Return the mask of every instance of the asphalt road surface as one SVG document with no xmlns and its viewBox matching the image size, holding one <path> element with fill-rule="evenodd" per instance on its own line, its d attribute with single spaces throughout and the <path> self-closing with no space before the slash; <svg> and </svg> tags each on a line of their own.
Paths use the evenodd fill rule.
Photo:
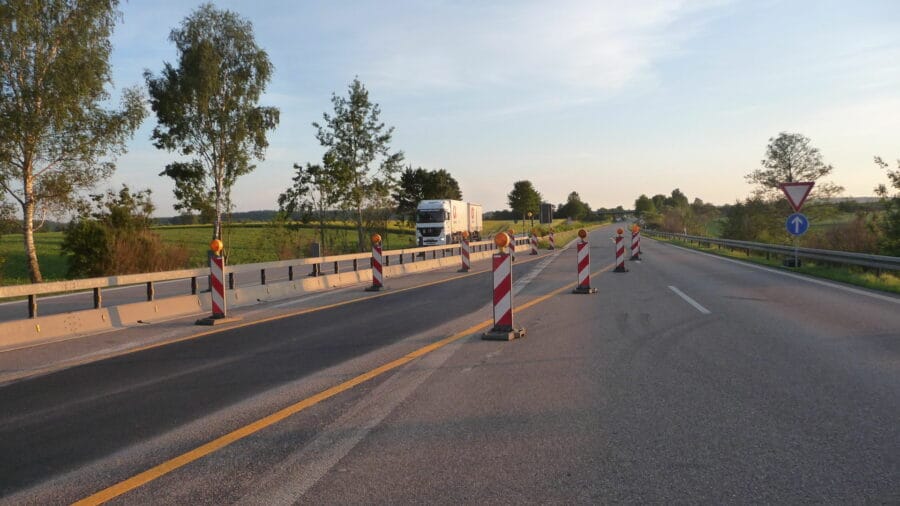
<svg viewBox="0 0 900 506">
<path fill-rule="evenodd" d="M 590 235 L 596 295 L 575 295 L 575 248 L 516 262 L 516 322 L 528 336 L 508 343 L 479 338 L 491 316 L 489 272 L 460 277 L 447 273 L 445 282 L 386 291 L 378 297 L 264 321 L 25 379 L 0 386 L 0 503 L 62 504 L 84 499 L 125 504 L 303 504 L 890 503 L 900 500 L 900 298 L 816 281 L 644 240 L 642 262 L 628 262 L 629 273 L 610 273 L 613 250 L 609 227 Z"/>
</svg>

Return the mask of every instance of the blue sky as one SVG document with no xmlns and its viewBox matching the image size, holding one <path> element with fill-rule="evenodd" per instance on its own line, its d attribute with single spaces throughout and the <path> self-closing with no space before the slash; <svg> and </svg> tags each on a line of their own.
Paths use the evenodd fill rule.
<svg viewBox="0 0 900 506">
<path fill-rule="evenodd" d="M 486 210 L 506 209 L 506 196 L 515 181 L 528 178 L 549 203 L 562 203 L 573 189 L 594 207 L 631 206 L 639 194 L 668 193 L 677 186 L 690 197 L 722 205 L 751 194 L 744 175 L 759 167 L 768 139 L 783 131 L 804 133 L 835 168 L 831 180 L 846 187 L 845 196 L 868 196 L 887 176 L 871 162 L 876 154 L 892 161 L 900 156 L 900 2 L 893 1 L 667 0 L 627 1 L 382 1 L 310 2 L 257 0 L 214 2 L 253 22 L 257 43 L 268 52 L 276 71 L 261 103 L 281 108 L 281 124 L 270 137 L 270 148 L 255 172 L 238 180 L 232 194 L 238 211 L 275 208 L 277 195 L 289 185 L 293 163 L 318 162 L 322 153 L 310 124 L 331 109 L 331 93 L 342 94 L 357 75 L 382 109 L 382 120 L 396 128 L 392 146 L 405 152 L 407 163 L 429 169 L 446 168 L 459 182 L 465 199 L 483 204 Z M 144 68 L 158 74 L 165 61 L 177 61 L 168 34 L 201 2 L 132 0 L 121 4 L 124 20 L 116 29 L 112 62 L 116 89 L 141 83 Z M 174 215 L 171 180 L 157 175 L 176 155 L 154 149 L 149 138 L 156 119 L 151 115 L 137 132 L 108 187 L 126 182 L 134 189 L 152 188 L 158 216 Z"/>
</svg>

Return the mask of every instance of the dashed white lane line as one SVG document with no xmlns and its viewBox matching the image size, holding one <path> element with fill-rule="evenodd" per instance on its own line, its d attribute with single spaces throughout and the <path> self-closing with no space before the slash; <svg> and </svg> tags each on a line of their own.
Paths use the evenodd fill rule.
<svg viewBox="0 0 900 506">
<path fill-rule="evenodd" d="M 703 314 L 711 314 L 711 311 L 710 311 L 690 297 L 684 293 L 676 287 L 671 285 L 667 287 L 696 309 Z"/>
</svg>

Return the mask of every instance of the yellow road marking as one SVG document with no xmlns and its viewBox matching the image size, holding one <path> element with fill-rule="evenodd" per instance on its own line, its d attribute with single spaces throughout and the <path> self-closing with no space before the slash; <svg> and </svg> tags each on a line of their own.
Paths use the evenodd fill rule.
<svg viewBox="0 0 900 506">
<path fill-rule="evenodd" d="M 310 407 L 350 389 L 358 385 L 404 365 L 414 360 L 487 327 L 492 324 L 492 320 L 486 320 L 448 337 L 413 351 L 404 356 L 323 391 L 233 431 L 118 483 L 74 503 L 75 506 L 99 505 L 124 494 L 242 439 L 254 434 Z M 526 310 L 573 287 L 566 285 L 521 305 L 517 311 Z M 594 277 L 612 268 L 614 264 L 609 264 L 589 277 Z M 340 306 L 347 302 L 335 304 L 330 307 Z"/>
</svg>

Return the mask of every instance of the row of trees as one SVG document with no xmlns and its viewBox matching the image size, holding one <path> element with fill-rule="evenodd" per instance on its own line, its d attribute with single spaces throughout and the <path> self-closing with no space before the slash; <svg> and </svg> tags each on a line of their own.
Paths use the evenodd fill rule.
<svg viewBox="0 0 900 506">
<path fill-rule="evenodd" d="M 851 222 L 809 233 L 803 240 L 812 247 L 900 255 L 900 170 L 892 171 L 881 158 L 875 157 L 875 164 L 887 171 L 890 187 L 881 183 L 874 191 L 880 198 L 880 207 L 850 206 L 828 200 L 844 190 L 839 186 L 823 179 L 833 172 L 833 167 L 825 162 L 820 151 L 803 134 L 783 132 L 770 140 L 760 167 L 745 176 L 748 183 L 755 185 L 752 194 L 744 200 L 717 208 L 696 199 L 690 205 L 686 196 L 678 188 L 669 195 L 641 196 L 635 201 L 635 209 L 651 226 L 670 231 L 703 234 L 710 233 L 715 221 L 715 231 L 726 238 L 764 242 L 782 243 L 791 241 L 784 227 L 784 220 L 792 211 L 779 187 L 782 182 L 816 182 L 813 191 L 803 211 L 815 222 L 823 222 L 846 210 L 855 211 L 855 217 Z"/>
<path fill-rule="evenodd" d="M 78 209 L 79 196 L 113 173 L 115 156 L 124 152 L 125 144 L 146 116 L 143 93 L 139 88 L 124 89 L 120 109 L 105 109 L 109 96 L 107 86 L 111 84 L 110 36 L 120 16 L 117 0 L 48 1 L 10 0 L 0 4 L 0 136 L 0 189 L 21 207 L 24 244 L 31 282 L 43 280 L 34 244 L 35 216 Z M 256 45 L 251 24 L 237 15 L 205 3 L 169 34 L 177 50 L 178 64 L 165 63 L 160 77 L 144 72 L 151 108 L 159 121 L 151 136 L 155 147 L 179 154 L 184 159 L 167 165 L 162 174 L 174 179 L 178 210 L 215 211 L 214 239 L 221 237 L 221 212 L 230 205 L 230 188 L 238 177 L 253 170 L 252 160 L 261 159 L 268 144 L 266 135 L 279 123 L 279 110 L 257 105 L 273 71 L 266 52 Z M 100 220 L 90 212 L 81 214 L 81 220 Z"/>
<path fill-rule="evenodd" d="M 252 25 L 236 14 L 204 3 L 169 34 L 178 58 L 174 63 L 165 62 L 160 73 L 143 72 L 145 88 L 125 88 L 119 108 L 107 108 L 111 83 L 110 36 L 121 16 L 117 0 L 50 1 L 10 0 L 0 4 L 0 166 L 0 189 L 21 208 L 24 245 L 31 282 L 43 281 L 32 235 L 47 214 L 81 211 L 72 226 L 69 252 L 77 252 L 82 239 L 100 236 L 93 231 L 116 225 L 97 210 L 96 195 L 81 203 L 80 197 L 114 172 L 115 160 L 146 116 L 145 92 L 157 121 L 151 139 L 155 147 L 179 156 L 159 174 L 173 179 L 177 211 L 213 218 L 212 238 L 222 238 L 222 213 L 232 208 L 231 189 L 238 178 L 254 170 L 254 161 L 264 159 L 269 134 L 280 121 L 279 109 L 258 104 L 272 76 L 273 66 L 266 52 L 256 44 Z M 295 212 L 318 217 L 323 241 L 325 212 L 338 207 L 353 216 L 360 250 L 364 248 L 364 231 L 374 218 L 386 220 L 394 200 L 399 203 L 399 212 L 409 220 L 416 201 L 427 198 L 462 198 L 457 182 L 444 170 L 402 169 L 403 152 L 390 149 L 393 129 L 379 120 L 380 111 L 358 78 L 353 80 L 347 96 L 332 95 L 333 112 L 312 126 L 325 153 L 319 163 L 295 164 L 292 185 L 278 198 L 279 207 L 290 216 Z M 529 181 L 519 181 L 509 197 L 514 214 L 538 213 L 541 199 Z M 574 192 L 562 209 L 564 214 L 581 218 L 589 209 Z M 101 208 L 121 199 L 149 199 L 149 194 L 125 188 L 126 194 L 107 194 Z"/>
</svg>

